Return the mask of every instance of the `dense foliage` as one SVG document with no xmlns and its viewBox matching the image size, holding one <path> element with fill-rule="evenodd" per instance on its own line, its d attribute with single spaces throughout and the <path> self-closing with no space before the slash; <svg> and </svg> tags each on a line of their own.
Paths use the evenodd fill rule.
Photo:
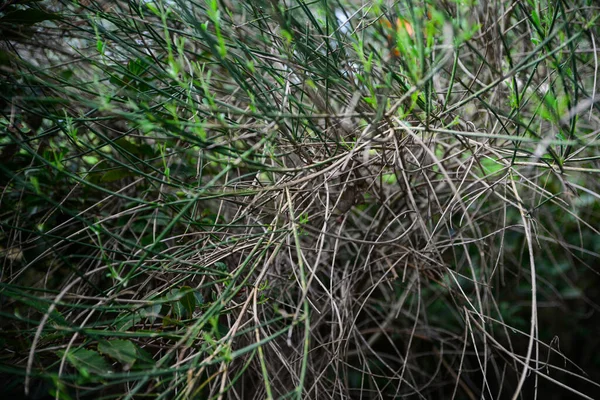
<svg viewBox="0 0 600 400">
<path fill-rule="evenodd" d="M 592 0 L 423 1 L 267 1 L 203 0 L 33 1 L 0 0 L 0 380 L 7 395 L 57 399 L 120 398 L 198 399 L 331 398 L 531 398 L 590 397 L 598 391 L 600 372 L 598 325 L 600 235 L 598 47 L 600 10 Z"/>
</svg>

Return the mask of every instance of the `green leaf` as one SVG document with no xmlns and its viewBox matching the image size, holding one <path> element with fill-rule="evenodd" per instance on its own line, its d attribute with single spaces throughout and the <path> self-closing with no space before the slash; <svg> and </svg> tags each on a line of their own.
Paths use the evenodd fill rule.
<svg viewBox="0 0 600 400">
<path fill-rule="evenodd" d="M 61 78 L 65 80 L 69 80 L 74 74 L 74 71 L 70 69 L 68 69 L 61 71 L 59 74 Z"/>
<path fill-rule="evenodd" d="M 397 183 L 397 177 L 395 173 L 387 173 L 382 175 L 382 179 L 383 183 L 388 185 L 392 185 Z"/>
<path fill-rule="evenodd" d="M 195 298 L 196 302 L 196 303 L 198 306 L 202 306 L 204 303 L 204 298 L 202 294 L 198 291 L 194 291 L 193 294 Z"/>
<path fill-rule="evenodd" d="M 96 48 L 97 50 L 100 54 L 104 54 L 105 47 L 105 43 L 98 39 L 96 44 Z"/>
<path fill-rule="evenodd" d="M 192 288 L 188 286 L 184 286 L 180 289 L 182 292 L 187 291 L 179 301 L 184 308 L 187 312 L 189 317 L 191 317 L 196 306 L 196 299 Z"/>
<path fill-rule="evenodd" d="M 173 312 L 176 318 L 179 320 L 185 317 L 186 310 L 182 303 L 178 301 L 172 304 L 172 306 Z"/>
<path fill-rule="evenodd" d="M 101 375 L 105 375 L 111 373 L 112 371 L 108 363 L 98 352 L 91 350 L 81 348 L 72 350 L 66 353 L 66 358 L 69 363 L 78 370 L 79 373 L 85 377 L 89 377 L 90 374 Z M 65 351 L 58 351 L 57 354 L 61 357 L 65 356 Z"/>
<path fill-rule="evenodd" d="M 139 76 L 144 73 L 149 66 L 150 63 L 149 58 L 138 58 L 134 60 L 130 60 L 128 63 L 128 70 L 134 75 Z"/>
<path fill-rule="evenodd" d="M 99 161 L 98 157 L 92 156 L 82 156 L 82 158 L 87 164 L 94 165 L 98 163 Z"/>
<path fill-rule="evenodd" d="M 105 340 L 99 341 L 98 350 L 99 352 L 112 358 L 124 364 L 132 365 L 137 359 L 137 349 L 135 344 L 128 340 L 113 340 L 109 341 Z"/>
</svg>

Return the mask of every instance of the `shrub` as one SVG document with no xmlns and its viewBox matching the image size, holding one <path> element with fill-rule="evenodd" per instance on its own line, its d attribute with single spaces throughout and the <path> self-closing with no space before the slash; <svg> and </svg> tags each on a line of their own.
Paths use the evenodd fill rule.
<svg viewBox="0 0 600 400">
<path fill-rule="evenodd" d="M 0 279 L 2 370 L 8 394 L 65 399 L 82 398 L 358 398 L 499 398 L 539 393 L 544 399 L 559 393 L 587 397 L 597 389 L 593 377 L 600 364 L 588 350 L 599 344 L 585 315 L 596 310 L 599 206 L 598 179 L 597 10 L 587 1 L 553 3 L 534 0 L 488 5 L 465 1 L 373 2 L 181 1 L 71 1 L 0 2 L 0 53 L 1 195 L 0 242 L 3 265 Z"/>
</svg>

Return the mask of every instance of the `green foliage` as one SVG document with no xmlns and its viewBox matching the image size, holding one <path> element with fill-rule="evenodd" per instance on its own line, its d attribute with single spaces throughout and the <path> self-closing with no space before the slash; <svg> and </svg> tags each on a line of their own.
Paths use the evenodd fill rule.
<svg viewBox="0 0 600 400">
<path fill-rule="evenodd" d="M 534 385 L 545 399 L 555 388 L 534 381 L 551 376 L 568 393 L 597 391 L 581 371 L 556 355 L 569 357 L 591 376 L 599 370 L 573 343 L 597 346 L 587 319 L 597 299 L 600 205 L 596 65 L 597 11 L 583 0 L 569 5 L 528 0 L 495 7 L 468 1 L 374 2 L 363 8 L 351 2 L 302 2 L 74 1 L 0 1 L 0 343 L 4 349 L 0 370 L 14 378 L 18 396 L 42 382 L 54 398 L 270 398 L 369 397 L 474 398 L 526 394 Z"/>
<path fill-rule="evenodd" d="M 98 352 L 82 348 L 65 351 L 58 351 L 57 354 L 60 357 L 65 357 L 69 363 L 80 373 L 81 383 L 92 382 L 100 380 L 105 376 L 113 372 L 109 364 Z"/>
</svg>

